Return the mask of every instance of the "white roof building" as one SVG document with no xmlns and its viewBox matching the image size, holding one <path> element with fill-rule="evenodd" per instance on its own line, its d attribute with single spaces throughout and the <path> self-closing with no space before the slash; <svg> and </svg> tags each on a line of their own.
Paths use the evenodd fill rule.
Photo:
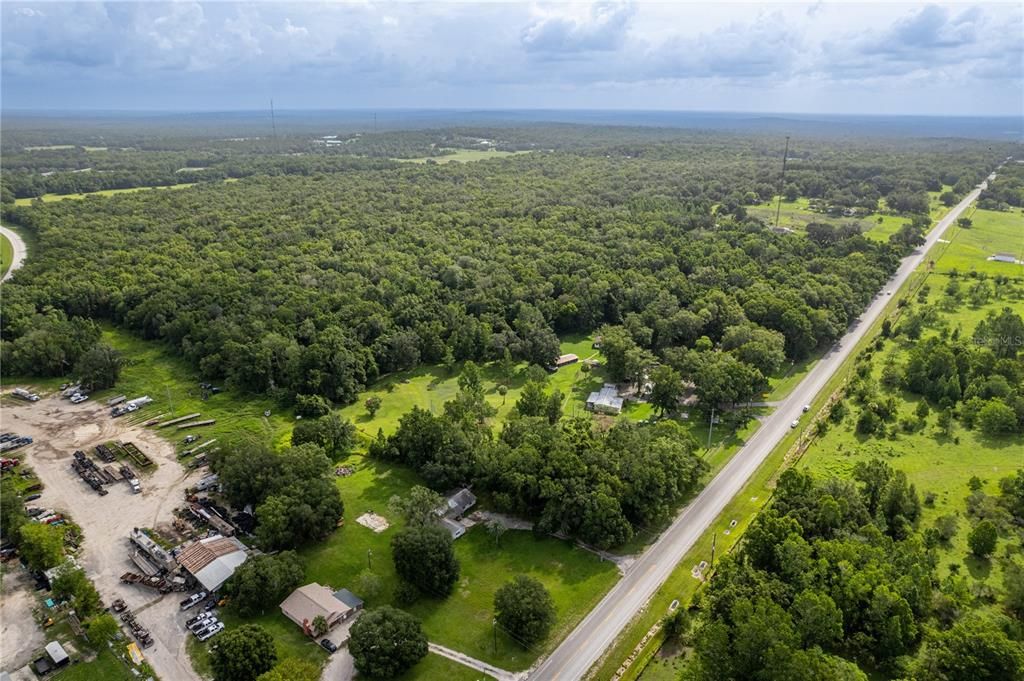
<svg viewBox="0 0 1024 681">
<path fill-rule="evenodd" d="M 608 414 L 619 414 L 622 410 L 624 399 L 618 396 L 618 388 L 613 384 L 605 384 L 600 391 L 591 392 L 586 401 L 586 408 L 591 411 Z"/>
<path fill-rule="evenodd" d="M 55 665 L 59 666 L 68 662 L 69 656 L 59 642 L 53 641 L 45 645 L 45 650 Z"/>
<path fill-rule="evenodd" d="M 216 535 L 195 542 L 184 549 L 177 556 L 178 563 L 188 572 L 209 592 L 215 592 L 248 558 L 245 546 L 236 538 Z"/>
</svg>

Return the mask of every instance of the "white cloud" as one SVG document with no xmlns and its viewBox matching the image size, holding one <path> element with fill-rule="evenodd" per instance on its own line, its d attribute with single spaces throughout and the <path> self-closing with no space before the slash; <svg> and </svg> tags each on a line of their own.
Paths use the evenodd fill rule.
<svg viewBox="0 0 1024 681">
<path fill-rule="evenodd" d="M 898 92 L 916 96 L 918 109 L 943 113 L 953 106 L 1019 112 L 1023 77 L 1022 6 L 1010 4 L 954 5 L 707 3 L 658 4 L 619 2 L 585 4 L 445 3 L 98 3 L 45 4 L 46 21 L 37 5 L 2 3 L 3 94 L 5 106 L 74 107 L 81 91 L 115 106 L 146 107 L 142 94 L 156 81 L 197 97 L 195 108 L 224 107 L 250 92 L 288 92 L 296 109 L 306 105 L 373 106 L 382 101 L 392 105 L 503 106 L 669 106 L 759 108 L 769 94 L 793 107 L 826 105 L 826 96 L 807 93 L 858 93 L 860 106 L 870 107 L 873 94 Z M 953 102 L 940 92 L 945 87 L 975 94 Z M 874 96 L 880 112 L 894 100 Z"/>
</svg>

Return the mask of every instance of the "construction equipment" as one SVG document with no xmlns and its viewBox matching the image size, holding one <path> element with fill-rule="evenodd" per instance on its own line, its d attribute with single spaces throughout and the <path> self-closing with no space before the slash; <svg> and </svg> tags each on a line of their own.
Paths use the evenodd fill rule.
<svg viewBox="0 0 1024 681">
<path fill-rule="evenodd" d="M 163 594 L 171 592 L 171 586 L 164 578 L 157 576 L 145 576 L 130 572 L 126 572 L 120 577 L 121 583 L 133 584 L 156 590 Z"/>
</svg>

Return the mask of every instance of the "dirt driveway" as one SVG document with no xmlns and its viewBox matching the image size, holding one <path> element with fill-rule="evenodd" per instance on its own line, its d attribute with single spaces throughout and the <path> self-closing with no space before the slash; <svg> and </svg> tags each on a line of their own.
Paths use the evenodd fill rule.
<svg viewBox="0 0 1024 681">
<path fill-rule="evenodd" d="M 124 419 L 112 419 L 105 404 L 91 402 L 75 405 L 52 395 L 35 403 L 4 403 L 2 413 L 2 430 L 34 437 L 34 444 L 17 452 L 16 456 L 32 467 L 45 486 L 42 496 L 31 505 L 67 512 L 83 529 L 84 543 L 78 559 L 107 603 L 120 596 L 138 614 L 140 622 L 151 630 L 156 644 L 143 652 L 162 681 L 194 681 L 199 678 L 194 672 L 185 651 L 186 635 L 175 617 L 181 594 L 170 594 L 161 598 L 155 592 L 120 583 L 120 575 L 129 570 L 138 571 L 130 561 L 128 535 L 133 528 L 169 526 L 173 519 L 173 510 L 184 503 L 184 489 L 203 475 L 201 471 L 189 471 L 178 463 L 173 445 L 141 426 L 132 426 Z M 94 458 L 93 446 L 110 440 L 132 441 L 157 464 L 152 474 L 139 471 L 143 493 L 133 494 L 126 483 L 107 485 L 110 494 L 100 497 L 70 468 L 74 450 L 81 449 Z"/>
</svg>

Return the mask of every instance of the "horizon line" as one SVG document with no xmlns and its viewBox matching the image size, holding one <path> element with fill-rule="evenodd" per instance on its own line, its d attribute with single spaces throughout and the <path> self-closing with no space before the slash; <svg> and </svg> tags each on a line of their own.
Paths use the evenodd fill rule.
<svg viewBox="0 0 1024 681">
<path fill-rule="evenodd" d="M 376 113 L 426 112 L 471 114 L 476 113 L 490 114 L 508 112 L 563 113 L 577 112 L 596 113 L 680 114 L 694 114 L 771 117 L 784 116 L 850 117 L 869 118 L 915 118 L 1024 119 L 1024 112 L 987 114 L 947 113 L 887 113 L 741 110 L 709 109 L 593 108 L 547 107 L 384 107 L 353 107 L 341 108 L 325 107 L 275 108 L 275 113 L 341 113 L 345 112 Z M 0 115 L 35 114 L 119 114 L 152 115 L 157 114 L 188 115 L 211 114 L 267 113 L 269 109 L 255 108 L 163 109 L 89 108 L 0 107 Z"/>
</svg>

